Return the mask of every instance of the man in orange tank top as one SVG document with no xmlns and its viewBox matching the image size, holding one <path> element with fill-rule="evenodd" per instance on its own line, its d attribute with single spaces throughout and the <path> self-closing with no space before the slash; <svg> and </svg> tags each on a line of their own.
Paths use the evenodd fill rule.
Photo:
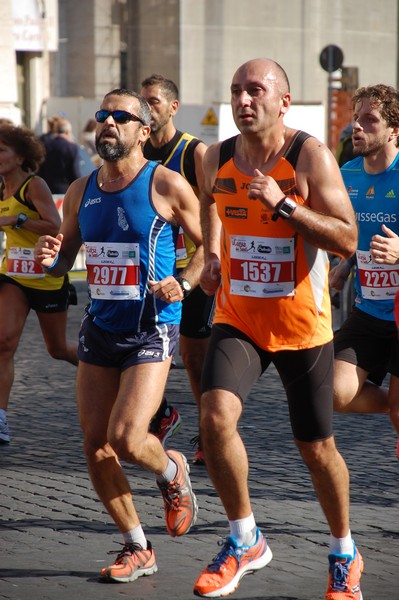
<svg viewBox="0 0 399 600">
<path fill-rule="evenodd" d="M 272 552 L 255 521 L 248 489 L 248 459 L 238 428 L 244 402 L 252 386 L 272 361 L 279 373 L 286 392 L 295 442 L 309 471 L 330 530 L 329 577 L 326 600 L 361 600 L 360 581 L 363 561 L 351 537 L 349 518 L 349 479 L 347 467 L 335 444 L 332 428 L 333 400 L 333 352 L 327 252 L 348 258 L 356 250 L 357 232 L 354 214 L 335 159 L 327 147 L 313 137 L 285 126 L 284 117 L 290 106 L 291 97 L 287 75 L 280 65 L 270 59 L 255 59 L 243 64 L 234 74 L 231 86 L 231 105 L 239 136 L 210 146 L 204 158 L 204 182 L 200 198 L 206 260 L 201 279 L 201 287 L 209 294 L 217 293 L 217 303 L 210 342 L 203 372 L 201 407 L 201 432 L 208 471 L 228 516 L 230 532 L 221 550 L 196 581 L 193 593 L 206 597 L 226 596 L 236 589 L 242 577 L 267 565 L 272 558 Z"/>
</svg>

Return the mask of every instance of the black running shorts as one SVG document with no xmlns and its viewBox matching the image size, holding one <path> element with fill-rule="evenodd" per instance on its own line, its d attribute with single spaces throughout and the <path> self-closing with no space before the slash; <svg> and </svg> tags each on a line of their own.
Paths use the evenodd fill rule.
<svg viewBox="0 0 399 600">
<path fill-rule="evenodd" d="M 335 332 L 334 341 L 335 358 L 357 366 L 368 373 L 368 379 L 377 385 L 381 385 L 388 372 L 399 378 L 399 346 L 397 326 L 395 322 L 376 318 L 355 307 L 340 329 Z"/>
<path fill-rule="evenodd" d="M 15 285 L 22 290 L 27 300 L 30 309 L 40 313 L 55 313 L 67 311 L 70 301 L 70 291 L 71 285 L 68 276 L 65 274 L 63 286 L 57 290 L 45 290 L 32 288 L 22 285 L 17 280 L 2 274 L 0 276 L 0 284 L 3 282 L 9 284 Z"/>
<path fill-rule="evenodd" d="M 198 284 L 182 303 L 182 313 L 180 327 L 180 333 L 186 337 L 197 339 L 209 338 L 211 331 L 212 312 L 214 301 L 214 296 L 207 296 Z"/>
<path fill-rule="evenodd" d="M 300 441 L 311 442 L 326 439 L 332 435 L 333 401 L 333 346 L 332 342 L 322 346 L 304 350 L 269 352 L 260 348 L 247 336 L 237 329 L 225 324 L 217 324 L 213 326 L 207 354 L 203 371 L 202 392 L 214 389 L 225 389 L 236 395 L 244 402 L 254 384 L 272 362 L 275 366 L 284 386 L 288 402 L 292 430 L 295 438 Z"/>
</svg>

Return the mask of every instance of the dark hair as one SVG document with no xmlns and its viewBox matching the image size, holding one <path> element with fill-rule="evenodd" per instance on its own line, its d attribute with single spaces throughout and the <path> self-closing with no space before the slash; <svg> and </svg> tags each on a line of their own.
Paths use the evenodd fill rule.
<svg viewBox="0 0 399 600">
<path fill-rule="evenodd" d="M 399 124 L 399 92 L 394 87 L 382 84 L 380 84 L 358 88 L 352 98 L 352 106 L 355 110 L 355 105 L 360 101 L 365 98 L 369 99 L 370 104 L 373 108 L 377 108 L 383 118 L 387 123 L 389 127 L 397 127 Z"/>
<path fill-rule="evenodd" d="M 13 149 L 16 154 L 24 159 L 24 160 L 21 166 L 23 170 L 29 172 L 36 171 L 45 158 L 45 150 L 44 146 L 31 129 L 24 126 L 0 125 L 0 140 L 7 146 Z"/>
<path fill-rule="evenodd" d="M 57 116 L 50 117 L 47 119 L 48 131 L 50 133 L 56 133 L 58 123 L 61 117 L 56 115 Z"/>
<path fill-rule="evenodd" d="M 149 106 L 146 100 L 139 94 L 134 91 L 123 88 L 116 88 L 108 93 L 103 97 L 105 98 L 112 95 L 121 96 L 127 96 L 136 98 L 139 102 L 140 105 L 136 115 L 142 120 L 145 125 L 149 126 L 151 122 L 151 114 Z"/>
<path fill-rule="evenodd" d="M 166 96 L 169 101 L 178 100 L 179 98 L 179 91 L 177 86 L 172 80 L 168 79 L 161 75 L 157 74 L 153 74 L 149 77 L 148 77 L 142 81 L 141 86 L 145 88 L 155 85 L 159 86 L 162 90 Z"/>
</svg>

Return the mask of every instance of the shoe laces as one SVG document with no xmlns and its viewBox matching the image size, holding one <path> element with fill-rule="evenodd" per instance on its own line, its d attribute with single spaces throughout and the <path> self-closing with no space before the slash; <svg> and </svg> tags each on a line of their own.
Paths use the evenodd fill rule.
<svg viewBox="0 0 399 600">
<path fill-rule="evenodd" d="M 198 434 L 196 435 L 190 439 L 190 444 L 192 447 L 199 446 L 200 440 L 200 435 Z"/>
<path fill-rule="evenodd" d="M 134 543 L 128 543 L 121 545 L 123 546 L 121 550 L 112 550 L 108 551 L 108 554 L 118 554 L 114 564 L 119 564 L 123 563 L 126 556 L 131 556 L 138 551 L 142 551 L 143 549 L 140 544 Z"/>
<path fill-rule="evenodd" d="M 338 558 L 330 567 L 330 571 L 332 575 L 332 590 L 337 591 L 345 591 L 347 588 L 347 578 L 349 574 L 349 560 L 341 561 Z"/>
<path fill-rule="evenodd" d="M 218 545 L 223 547 L 222 548 L 219 553 L 213 558 L 212 563 L 208 566 L 207 570 L 210 572 L 219 572 L 223 568 L 226 561 L 229 556 L 236 558 L 235 548 L 232 542 L 232 540 L 229 535 L 224 541 L 222 540 L 218 541 Z"/>
<path fill-rule="evenodd" d="M 164 485 L 161 485 L 160 487 L 162 494 L 164 500 L 170 509 L 174 510 L 178 510 L 180 505 L 181 491 L 179 484 L 174 480 Z"/>
</svg>

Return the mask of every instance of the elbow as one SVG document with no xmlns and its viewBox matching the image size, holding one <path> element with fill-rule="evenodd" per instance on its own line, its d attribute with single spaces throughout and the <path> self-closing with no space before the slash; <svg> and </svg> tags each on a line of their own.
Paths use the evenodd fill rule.
<svg viewBox="0 0 399 600">
<path fill-rule="evenodd" d="M 354 235 L 350 235 L 346 236 L 343 240 L 343 245 L 342 245 L 340 254 L 343 259 L 348 259 L 354 255 L 357 249 L 358 239 L 357 230 Z"/>
</svg>

